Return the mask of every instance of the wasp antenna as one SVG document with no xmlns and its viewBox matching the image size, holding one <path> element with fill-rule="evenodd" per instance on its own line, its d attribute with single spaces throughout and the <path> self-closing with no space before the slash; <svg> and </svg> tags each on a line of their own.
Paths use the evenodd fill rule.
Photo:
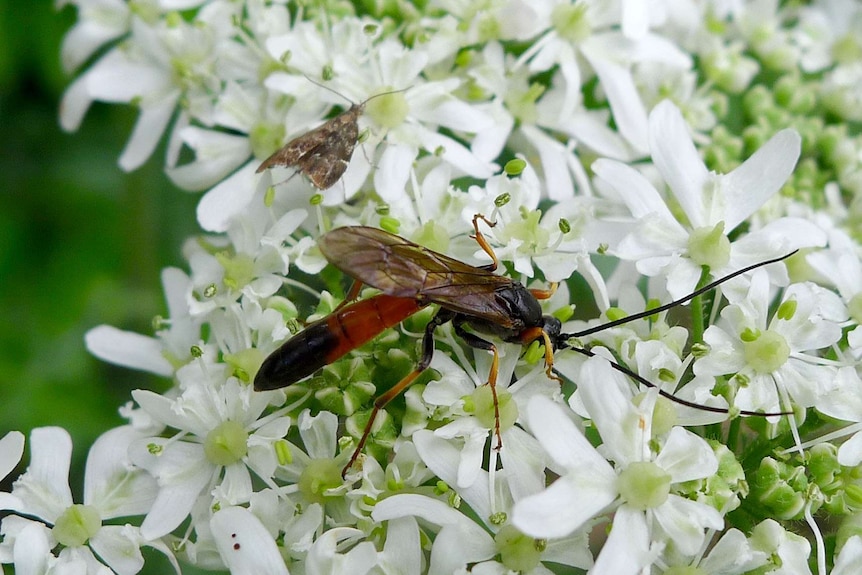
<svg viewBox="0 0 862 575">
<path fill-rule="evenodd" d="M 614 361 L 608 360 L 612 368 L 646 386 L 652 388 L 656 388 L 660 395 L 680 405 L 713 413 L 730 413 L 730 409 L 705 405 L 700 404 L 683 399 L 661 389 L 657 385 L 641 376 L 625 366 Z M 748 416 L 771 417 L 778 416 L 791 415 L 793 412 L 757 412 L 746 410 L 740 410 L 738 414 Z M 587 357 L 596 357 L 596 353 L 584 348 L 571 347 L 570 349 Z"/>
<path fill-rule="evenodd" d="M 355 103 L 345 96 L 336 90 L 321 83 L 313 79 L 306 75 L 303 76 L 310 82 L 344 99 L 351 104 L 352 107 Z"/>
<path fill-rule="evenodd" d="M 755 269 L 774 263 L 782 261 L 796 254 L 800 250 L 795 250 L 785 255 L 753 264 L 731 273 L 708 284 L 679 299 L 655 308 L 641 312 L 599 325 L 574 334 L 561 334 L 561 338 L 565 335 L 568 337 L 581 337 L 595 333 L 633 321 L 651 316 L 655 314 L 663 312 L 685 303 L 702 294 L 707 292 L 732 279 Z"/>
</svg>

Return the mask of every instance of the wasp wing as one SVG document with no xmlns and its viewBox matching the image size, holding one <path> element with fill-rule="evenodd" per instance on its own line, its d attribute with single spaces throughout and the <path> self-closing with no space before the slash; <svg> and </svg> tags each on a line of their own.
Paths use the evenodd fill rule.
<svg viewBox="0 0 862 575">
<path fill-rule="evenodd" d="M 510 287 L 512 280 L 430 250 L 394 234 L 375 228 L 360 226 L 333 229 L 319 239 L 318 245 L 326 259 L 343 272 L 356 280 L 392 296 L 423 299 L 459 313 L 485 319 L 505 327 L 512 326 L 511 312 L 504 301 L 494 296 L 496 291 Z"/>
</svg>

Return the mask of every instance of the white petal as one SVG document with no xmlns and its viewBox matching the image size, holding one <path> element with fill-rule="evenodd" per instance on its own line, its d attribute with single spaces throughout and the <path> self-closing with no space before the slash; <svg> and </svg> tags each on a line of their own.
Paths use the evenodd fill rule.
<svg viewBox="0 0 862 575">
<path fill-rule="evenodd" d="M 591 468 L 585 466 L 581 473 L 571 473 L 561 477 L 543 491 L 520 500 L 514 505 L 512 513 L 512 524 L 524 533 L 534 537 L 545 538 L 557 538 L 569 535 L 612 503 L 616 499 L 615 478 L 609 481 L 602 473 L 595 474 Z"/>
<path fill-rule="evenodd" d="M 51 556 L 51 547 L 47 535 L 47 530 L 43 524 L 32 522 L 19 532 L 15 540 L 13 551 L 13 558 L 16 575 L 43 575 L 48 573 L 48 560 Z"/>
<path fill-rule="evenodd" d="M 847 540 L 842 548 L 835 561 L 831 575 L 852 575 L 858 572 L 859 566 L 862 565 L 862 537 L 855 535 Z"/>
<path fill-rule="evenodd" d="M 675 105 L 667 99 L 655 106 L 649 117 L 649 133 L 650 149 L 654 164 L 668 184 L 694 228 L 706 226 L 702 196 L 709 177 L 706 167 L 698 154 L 681 113 Z M 728 231 L 733 228 L 727 226 Z"/>
<path fill-rule="evenodd" d="M 93 100 L 88 90 L 86 76 L 77 79 L 67 88 L 62 97 L 60 105 L 60 124 L 63 129 L 68 132 L 76 131 L 79 127 Z"/>
<path fill-rule="evenodd" d="M 0 480 L 4 479 L 8 475 L 16 468 L 21 459 L 23 452 L 25 437 L 21 432 L 15 431 L 11 431 L 4 436 L 0 441 Z"/>
<path fill-rule="evenodd" d="M 336 415 L 330 412 L 322 411 L 316 416 L 311 416 L 309 411 L 307 410 L 300 414 L 298 421 L 299 431 L 309 457 L 321 459 L 334 457 L 336 453 L 338 419 Z"/>
<path fill-rule="evenodd" d="M 432 550 L 429 568 L 429 575 L 449 575 L 455 573 L 464 573 L 467 566 L 472 563 L 489 559 L 496 554 L 496 547 L 492 538 L 484 530 L 481 534 L 463 530 L 462 525 L 449 525 L 440 530 L 435 539 Z"/>
<path fill-rule="evenodd" d="M 224 133 L 213 130 L 205 130 L 192 125 L 180 130 L 181 139 L 197 154 L 194 161 L 179 167 L 169 168 L 165 172 L 176 185 L 186 190 L 202 190 L 216 184 L 248 159 L 251 149 L 248 137 Z"/>
<path fill-rule="evenodd" d="M 715 545 L 709 552 L 709 555 L 698 565 L 707 573 L 747 573 L 765 564 L 768 557 L 766 553 L 752 549 L 750 543 L 743 533 L 737 529 L 733 528 L 728 531 Z"/>
<path fill-rule="evenodd" d="M 580 469 L 589 469 L 591 474 L 595 474 L 605 480 L 615 479 L 614 471 L 604 458 L 600 456 L 558 404 L 543 396 L 535 396 L 530 401 L 527 408 L 527 419 L 530 429 L 542 446 L 557 463 L 566 470 L 574 472 Z"/>
<path fill-rule="evenodd" d="M 160 489 L 151 509 L 141 526 L 142 535 L 149 540 L 163 536 L 177 527 L 188 515 L 202 491 L 211 481 L 215 468 L 205 459 L 202 445 L 177 442 L 168 444 L 168 440 L 161 438 L 151 438 L 134 442 L 130 448 L 130 458 L 134 463 L 150 472 L 159 482 Z M 158 455 L 153 454 L 149 448 L 153 444 L 161 446 L 162 450 Z"/>
<path fill-rule="evenodd" d="M 759 208 L 783 186 L 793 171 L 801 151 L 801 138 L 795 130 L 785 129 L 776 134 L 741 165 L 725 176 L 722 186 L 726 199 L 726 211 L 725 222 L 727 231 L 731 230 L 746 219 Z"/>
<path fill-rule="evenodd" d="M 449 485 L 457 485 L 457 476 L 460 459 L 460 452 L 450 443 L 429 430 L 421 430 L 414 433 L 413 440 L 419 455 L 427 466 L 441 479 Z M 488 488 L 487 472 L 479 469 L 476 480 L 466 487 L 459 487 L 457 491 L 463 500 L 469 504 L 479 517 L 487 517 L 491 514 L 490 499 Z"/>
<path fill-rule="evenodd" d="M 723 529 L 723 520 L 720 513 L 715 509 L 705 504 L 693 501 L 671 494 L 666 502 L 654 511 L 654 516 L 675 546 L 685 555 L 694 555 L 699 551 L 704 541 L 706 528 L 717 530 Z"/>
<path fill-rule="evenodd" d="M 356 539 L 364 537 L 364 533 L 357 529 L 342 527 L 337 527 L 327 531 L 317 539 L 308 554 L 306 560 L 306 574 L 311 575 L 323 575 L 331 573 L 336 573 L 346 575 L 365 575 L 375 564 L 377 558 L 373 543 L 368 542 L 360 543 L 344 554 L 338 553 L 337 548 L 338 543 L 347 539 Z"/>
<path fill-rule="evenodd" d="M 534 126 L 524 124 L 520 131 L 535 148 L 539 155 L 546 186 L 550 198 L 560 201 L 573 197 L 574 191 L 572 180 L 569 174 L 566 156 L 572 154 L 560 142 L 550 137 L 543 131 Z"/>
<path fill-rule="evenodd" d="M 862 462 L 862 432 L 858 432 L 840 445 L 838 452 L 838 462 L 843 466 L 853 467 Z"/>
<path fill-rule="evenodd" d="M 420 545 L 419 528 L 414 518 L 409 516 L 390 520 L 388 525 L 385 544 L 378 561 L 383 571 L 397 573 L 405 575 L 419 575 L 421 571 L 422 557 L 422 550 Z"/>
<path fill-rule="evenodd" d="M 72 450 L 72 442 L 68 432 L 58 427 L 35 428 L 30 434 L 30 446 L 31 460 L 27 470 L 14 485 L 12 494 L 20 499 L 24 505 L 19 511 L 53 523 L 62 512 L 74 503 L 68 483 L 68 476 Z"/>
<path fill-rule="evenodd" d="M 87 458 L 84 488 L 84 504 L 95 506 L 103 519 L 144 514 L 148 511 L 157 493 L 157 485 L 155 479 L 140 469 L 133 467 L 128 456 L 129 447 L 132 442 L 141 438 L 141 434 L 130 426 L 121 426 L 105 433 L 98 438 L 91 448 Z"/>
<path fill-rule="evenodd" d="M 593 567 L 590 571 L 590 575 L 634 575 L 649 563 L 648 553 L 649 549 L 649 535 L 644 514 L 624 505 L 619 508 L 614 516 L 611 531 Z"/>
<path fill-rule="evenodd" d="M 655 462 L 672 476 L 672 483 L 679 483 L 691 480 L 705 478 L 713 475 L 718 470 L 718 461 L 713 451 L 705 440 L 691 432 L 681 427 L 674 427 L 671 431 Z"/>
<path fill-rule="evenodd" d="M 169 122 L 174 114 L 177 101 L 179 97 L 179 91 L 166 97 L 155 104 L 142 108 L 131 136 L 118 161 L 120 167 L 126 171 L 131 171 L 141 166 L 150 156 L 161 139 Z"/>
<path fill-rule="evenodd" d="M 466 174 L 475 178 L 486 179 L 492 176 L 495 170 L 495 166 L 489 162 L 482 161 L 465 146 L 459 142 L 437 132 L 433 132 L 422 126 L 416 126 L 417 134 L 424 148 L 428 151 L 436 154 L 438 150 L 442 150 L 441 158 Z"/>
<path fill-rule="evenodd" d="M 140 571 L 144 564 L 144 560 L 137 542 L 129 538 L 126 533 L 126 526 L 106 525 L 101 528 L 95 536 L 90 539 L 89 545 L 108 566 L 119 575 L 134 575 Z"/>
<path fill-rule="evenodd" d="M 197 208 L 197 220 L 206 231 L 221 232 L 227 231 L 231 220 L 246 208 L 253 198 L 256 188 L 255 167 L 253 163 L 248 163 L 225 180 L 208 191 L 201 199 Z"/>
<path fill-rule="evenodd" d="M 390 144 L 385 149 L 374 173 L 374 183 L 376 191 L 384 201 L 394 203 L 403 200 L 405 187 L 408 180 L 412 164 L 418 153 L 416 147 L 400 144 Z"/>
<path fill-rule="evenodd" d="M 217 511 L 210 520 L 210 526 L 219 554 L 232 575 L 288 575 L 288 570 L 274 540 L 258 518 L 244 508 L 230 507 Z"/>
<path fill-rule="evenodd" d="M 106 325 L 101 325 L 89 330 L 85 335 L 85 344 L 90 353 L 102 360 L 117 365 L 145 371 L 166 377 L 172 375 L 174 370 L 169 361 L 162 355 L 163 347 L 158 339 Z"/>
<path fill-rule="evenodd" d="M 583 48 L 583 53 L 593 67 L 607 96 L 618 130 L 637 151 L 644 153 L 649 149 L 647 114 L 636 87 L 630 70 L 607 57 L 596 50 L 592 50 L 586 42 Z"/>
</svg>

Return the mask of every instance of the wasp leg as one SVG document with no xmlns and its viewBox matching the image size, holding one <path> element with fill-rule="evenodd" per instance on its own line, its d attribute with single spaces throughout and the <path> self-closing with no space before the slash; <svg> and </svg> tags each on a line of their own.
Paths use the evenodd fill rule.
<svg viewBox="0 0 862 575">
<path fill-rule="evenodd" d="M 552 297 L 556 291 L 558 286 L 558 282 L 552 282 L 547 289 L 537 289 L 533 288 L 529 289 L 530 293 L 538 300 L 543 300 L 548 299 Z"/>
<path fill-rule="evenodd" d="M 497 223 L 489 220 L 481 214 L 475 214 L 473 218 L 473 224 L 475 232 L 474 238 L 485 253 L 492 259 L 492 263 L 484 266 L 480 266 L 481 268 L 492 272 L 496 270 L 499 265 L 499 261 L 493 249 L 480 231 L 479 229 L 478 222 L 480 219 L 493 228 Z"/>
<path fill-rule="evenodd" d="M 490 387 L 492 394 L 495 422 L 495 427 L 494 431 L 497 439 L 496 451 L 502 449 L 502 442 L 500 428 L 500 419 L 498 398 L 496 388 L 499 360 L 498 352 L 494 344 L 477 336 L 473 333 L 466 331 L 462 326 L 468 318 L 459 316 L 453 319 L 453 326 L 456 334 L 464 340 L 471 347 L 492 352 L 492 360 L 487 383 Z"/>
<path fill-rule="evenodd" d="M 386 392 L 375 399 L 372 410 L 361 437 L 348 462 L 342 471 L 342 478 L 346 475 L 347 471 L 353 466 L 367 441 L 378 413 L 396 397 L 406 390 L 417 377 L 430 365 L 435 348 L 433 334 L 437 327 L 450 321 L 455 317 L 455 313 L 441 308 L 426 326 L 422 342 L 422 355 L 414 370 L 408 374 L 394 386 Z"/>
<path fill-rule="evenodd" d="M 343 300 L 333 309 L 331 313 L 334 313 L 340 310 L 344 306 L 357 300 L 364 284 L 358 280 L 354 280 L 348 292 Z"/>
<path fill-rule="evenodd" d="M 545 367 L 546 375 L 551 379 L 556 381 L 561 385 L 563 384 L 562 380 L 553 369 L 553 345 L 549 335 L 542 327 L 533 327 L 525 330 L 518 336 L 522 344 L 526 346 L 536 340 L 543 339 L 545 358 Z"/>
</svg>

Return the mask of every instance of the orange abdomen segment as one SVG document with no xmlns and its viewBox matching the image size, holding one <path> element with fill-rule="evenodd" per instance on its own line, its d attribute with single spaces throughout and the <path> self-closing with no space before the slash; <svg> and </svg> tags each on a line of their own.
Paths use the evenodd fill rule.
<svg viewBox="0 0 862 575">
<path fill-rule="evenodd" d="M 254 385 L 257 391 L 275 389 L 295 383 L 340 358 L 350 351 L 367 343 L 384 331 L 419 311 L 424 305 L 411 298 L 403 298 L 380 294 L 348 305 L 334 313 L 309 325 L 302 331 L 287 341 L 264 361 L 255 378 Z"/>
</svg>

